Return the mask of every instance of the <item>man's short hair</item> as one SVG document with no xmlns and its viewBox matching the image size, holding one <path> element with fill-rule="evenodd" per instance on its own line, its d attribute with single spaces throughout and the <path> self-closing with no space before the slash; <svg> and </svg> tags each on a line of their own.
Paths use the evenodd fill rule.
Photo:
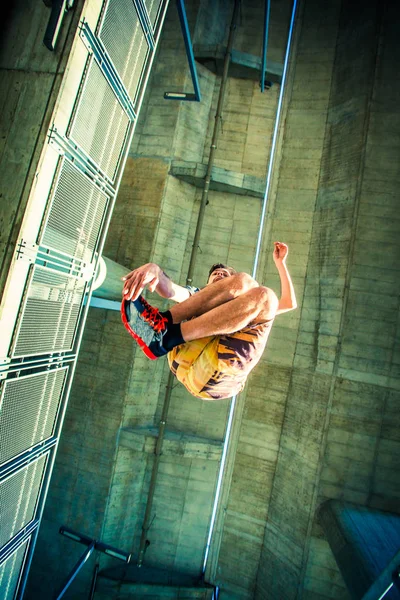
<svg viewBox="0 0 400 600">
<path fill-rule="evenodd" d="M 237 272 L 233 268 L 221 263 L 217 263 L 213 265 L 212 266 L 209 271 L 208 278 L 209 278 L 214 271 L 218 269 L 226 269 L 232 275 Z"/>
</svg>

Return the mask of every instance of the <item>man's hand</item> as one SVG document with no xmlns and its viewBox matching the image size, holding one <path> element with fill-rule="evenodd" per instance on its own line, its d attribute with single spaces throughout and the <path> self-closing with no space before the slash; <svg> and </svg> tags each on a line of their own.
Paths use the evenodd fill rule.
<svg viewBox="0 0 400 600">
<path fill-rule="evenodd" d="M 168 299 L 174 302 L 181 302 L 187 299 L 190 294 L 187 288 L 174 283 L 166 273 L 155 263 L 147 263 L 131 272 L 122 278 L 124 282 L 123 293 L 123 299 L 128 300 L 136 300 L 146 287 L 152 292 L 155 292 L 163 298 Z"/>
<path fill-rule="evenodd" d="M 273 259 L 277 267 L 279 263 L 281 263 L 285 264 L 287 256 L 288 256 L 288 247 L 286 244 L 279 242 L 275 242 L 274 245 Z"/>
<path fill-rule="evenodd" d="M 131 300 L 136 300 L 138 297 L 146 287 L 153 293 L 160 281 L 160 277 L 163 273 L 159 266 L 154 263 L 148 263 L 134 270 L 121 279 L 124 281 L 123 294 L 124 299 Z"/>
</svg>

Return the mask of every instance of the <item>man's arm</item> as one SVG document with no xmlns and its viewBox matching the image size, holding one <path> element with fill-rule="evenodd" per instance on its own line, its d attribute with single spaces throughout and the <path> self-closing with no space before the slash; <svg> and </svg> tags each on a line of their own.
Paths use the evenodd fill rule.
<svg viewBox="0 0 400 600">
<path fill-rule="evenodd" d="M 154 263 L 148 263 L 134 270 L 124 277 L 123 298 L 130 300 L 136 300 L 146 287 L 152 292 L 156 292 L 162 297 L 175 302 L 181 302 L 187 299 L 191 295 L 188 289 L 173 282 L 169 277 L 159 266 Z"/>
<path fill-rule="evenodd" d="M 288 270 L 286 264 L 286 259 L 288 255 L 288 245 L 279 242 L 275 242 L 274 249 L 273 258 L 280 277 L 281 289 L 281 296 L 276 314 L 277 315 L 293 310 L 297 308 L 297 303 L 293 284 Z"/>
</svg>

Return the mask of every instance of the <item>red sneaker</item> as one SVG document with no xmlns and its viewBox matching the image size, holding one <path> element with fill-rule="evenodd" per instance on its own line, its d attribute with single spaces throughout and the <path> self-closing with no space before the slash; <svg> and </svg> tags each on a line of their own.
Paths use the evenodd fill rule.
<svg viewBox="0 0 400 600">
<path fill-rule="evenodd" d="M 163 346 L 163 337 L 167 331 L 168 319 L 162 315 L 158 309 L 152 306 L 140 295 L 135 301 L 123 300 L 121 306 L 121 311 L 122 321 L 125 327 L 133 338 L 134 338 L 148 358 L 154 360 L 169 353 Z"/>
</svg>

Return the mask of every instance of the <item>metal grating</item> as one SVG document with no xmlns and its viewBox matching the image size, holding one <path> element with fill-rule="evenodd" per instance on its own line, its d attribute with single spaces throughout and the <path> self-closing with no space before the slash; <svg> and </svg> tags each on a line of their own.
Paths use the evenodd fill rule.
<svg viewBox="0 0 400 600">
<path fill-rule="evenodd" d="M 16 337 L 12 357 L 18 357 L 71 350 L 73 345 L 74 339 L 85 287 L 84 279 L 70 276 L 37 265 L 32 268 L 32 273 L 19 319 Z"/>
<path fill-rule="evenodd" d="M 130 123 L 129 119 L 93 57 L 90 62 L 70 131 L 69 136 L 97 165 L 112 181 L 114 180 Z"/>
<path fill-rule="evenodd" d="M 54 432 L 55 420 L 58 412 L 58 408 L 68 367 L 63 368 L 48 372 L 40 373 L 4 382 L 4 388 L 0 403 L 0 465 L 41 441 L 49 438 Z"/>
<path fill-rule="evenodd" d="M 89 263 L 92 261 L 103 219 L 104 213 L 108 203 L 108 196 L 103 192 L 86 176 L 73 165 L 69 160 L 64 158 L 61 162 L 61 168 L 54 188 L 45 222 L 39 242 L 43 245 Z"/>
<path fill-rule="evenodd" d="M 28 538 L 0 567 L 0 587 L 2 600 L 13 600 L 15 596 L 16 591 L 20 577 L 21 571 L 26 553 L 27 548 L 30 540 Z"/>
<path fill-rule="evenodd" d="M 136 109 L 130 101 L 141 97 L 144 80 L 154 54 L 147 44 L 153 45 L 152 35 L 144 36 L 132 0 L 104 0 L 89 14 L 93 23 L 98 10 L 105 18 L 102 22 L 103 40 L 96 39 L 84 20 L 76 33 L 84 40 L 88 56 L 83 72 L 79 69 L 80 87 L 77 98 L 61 96 L 54 123 L 49 132 L 54 148 L 60 155 L 55 176 L 53 155 L 50 168 L 38 173 L 39 191 L 52 183 L 51 193 L 33 195 L 33 205 L 27 216 L 26 230 L 29 234 L 20 253 L 22 268 L 16 271 L 19 280 L 8 296 L 11 317 L 7 337 L 7 369 L 3 369 L 6 379 L 0 382 L 0 462 L 2 473 L 0 484 L 0 552 L 3 562 L 0 566 L 0 600 L 15 600 L 19 586 L 23 587 L 29 570 L 31 533 L 38 526 L 50 476 L 53 452 L 56 448 L 56 436 L 61 428 L 60 399 L 64 395 L 69 367 L 59 366 L 75 360 L 80 340 L 76 339 L 81 315 L 86 315 L 82 308 L 96 254 L 103 239 L 103 228 L 117 189 L 121 165 L 128 151 L 127 142 L 132 132 Z M 159 14 L 160 0 L 147 2 L 153 27 Z M 63 118 L 71 114 L 66 135 Z M 125 9 L 126 14 L 121 22 L 120 15 Z M 43 218 L 43 204 L 46 200 L 46 210 Z M 11 348 L 8 342 L 13 329 Z M 72 115 L 70 102 L 75 102 Z"/>
<path fill-rule="evenodd" d="M 44 455 L 34 462 L 25 467 L 4 481 L 0 485 L 0 548 L 2 547 L 18 533 L 22 528 L 30 523 L 34 517 L 43 474 L 47 459 L 47 455 Z"/>
<path fill-rule="evenodd" d="M 155 26 L 157 19 L 161 3 L 162 0 L 145 0 L 145 3 L 153 29 L 153 31 L 155 30 Z"/>
<path fill-rule="evenodd" d="M 149 49 L 132 0 L 110 0 L 107 7 L 99 36 L 125 86 L 132 101 L 134 101 L 143 68 Z"/>
</svg>

